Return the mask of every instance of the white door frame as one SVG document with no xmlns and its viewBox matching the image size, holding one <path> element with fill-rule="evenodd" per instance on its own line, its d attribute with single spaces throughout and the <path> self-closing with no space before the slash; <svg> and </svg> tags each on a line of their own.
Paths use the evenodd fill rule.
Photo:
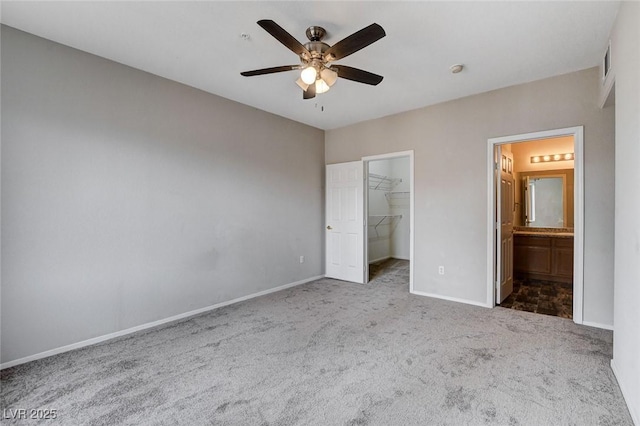
<svg viewBox="0 0 640 426">
<path fill-rule="evenodd" d="M 365 179 L 364 209 L 365 223 L 364 238 L 365 268 L 365 278 L 367 283 L 369 275 L 368 250 L 368 187 L 368 172 L 369 162 L 378 160 L 391 159 L 403 157 L 409 157 L 410 171 L 409 169 L 410 183 L 410 219 L 409 224 L 410 234 L 409 238 L 410 246 L 410 293 L 413 293 L 414 279 L 414 217 L 415 219 L 414 209 L 414 150 L 405 151 L 362 157 L 364 163 Z"/>
<path fill-rule="evenodd" d="M 487 230 L 487 306 L 495 308 L 496 264 L 496 215 L 495 211 L 496 199 L 494 157 L 494 149 L 498 145 L 566 136 L 574 136 L 574 258 L 573 281 L 573 321 L 578 324 L 583 324 L 584 259 L 584 126 L 572 127 L 524 134 L 492 138 L 488 139 L 487 162 L 488 203 Z"/>
</svg>

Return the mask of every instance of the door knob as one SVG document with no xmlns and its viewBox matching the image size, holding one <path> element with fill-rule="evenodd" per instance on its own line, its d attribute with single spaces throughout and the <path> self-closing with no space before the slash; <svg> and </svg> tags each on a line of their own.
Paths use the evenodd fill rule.
<svg viewBox="0 0 640 426">
<path fill-rule="evenodd" d="M 329 224 L 326 228 L 327 230 L 331 230 L 332 228 Z"/>
</svg>

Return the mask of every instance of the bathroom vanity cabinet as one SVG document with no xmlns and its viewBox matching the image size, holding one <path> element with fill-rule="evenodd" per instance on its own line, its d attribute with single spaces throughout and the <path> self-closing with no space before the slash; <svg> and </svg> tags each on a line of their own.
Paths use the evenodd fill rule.
<svg viewBox="0 0 640 426">
<path fill-rule="evenodd" d="M 573 236 L 564 234 L 560 235 L 551 233 L 539 235 L 520 235 L 516 233 L 514 237 L 514 274 L 520 278 L 528 278 L 567 283 L 573 283 Z"/>
</svg>

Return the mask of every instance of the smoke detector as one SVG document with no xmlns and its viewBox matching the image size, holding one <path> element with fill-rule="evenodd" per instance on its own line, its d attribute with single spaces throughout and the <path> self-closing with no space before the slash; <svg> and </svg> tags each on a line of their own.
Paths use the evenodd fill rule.
<svg viewBox="0 0 640 426">
<path fill-rule="evenodd" d="M 459 64 L 455 64 L 450 67 L 451 72 L 454 74 L 460 73 L 463 70 L 464 66 L 465 65 Z"/>
</svg>

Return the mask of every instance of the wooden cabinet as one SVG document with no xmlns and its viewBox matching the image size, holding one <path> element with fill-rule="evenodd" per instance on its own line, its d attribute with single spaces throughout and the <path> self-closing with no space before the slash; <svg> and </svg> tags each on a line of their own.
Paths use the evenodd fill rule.
<svg viewBox="0 0 640 426">
<path fill-rule="evenodd" d="M 559 237 L 544 235 L 539 236 L 525 235 L 514 235 L 514 272 L 517 278 L 529 278 L 568 283 L 573 282 L 573 237 Z"/>
<path fill-rule="evenodd" d="M 574 254 L 573 249 L 573 238 L 552 238 L 552 274 L 556 276 L 568 278 L 572 281 L 573 273 L 573 258 Z"/>
</svg>

